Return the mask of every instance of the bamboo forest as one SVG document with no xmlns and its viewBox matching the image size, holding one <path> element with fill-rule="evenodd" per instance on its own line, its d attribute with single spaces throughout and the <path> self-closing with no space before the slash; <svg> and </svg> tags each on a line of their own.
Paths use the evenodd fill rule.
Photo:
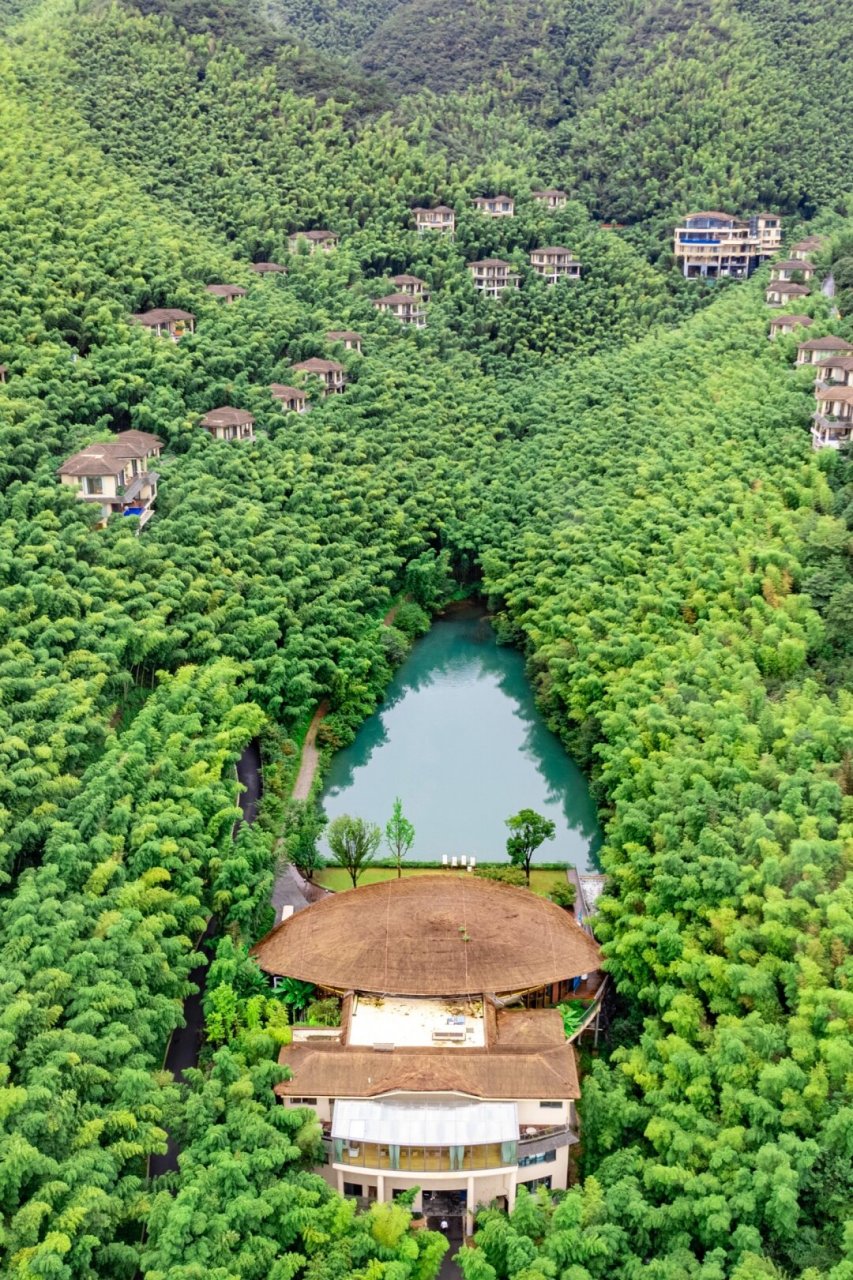
<svg viewBox="0 0 853 1280">
<path fill-rule="evenodd" d="M 0 0 L 0 1042 L 0 1274 L 14 1280 L 672 1280 L 853 1280 L 853 7 L 814 0 L 128 0 Z M 456 1242 L 421 1218 L 413 1191 L 368 1203 L 321 1173 L 327 1134 L 308 1096 L 282 1106 L 298 991 L 271 983 L 249 952 L 279 921 L 273 895 L 284 867 L 311 887 L 321 864 L 323 770 L 368 720 L 436 615 L 472 599 L 522 661 L 539 716 L 586 779 L 601 832 L 595 934 L 608 984 L 603 1031 L 578 1040 L 578 1129 L 567 1186 L 521 1185 L 511 1203 L 469 1204 L 472 1227 Z M 195 1000 L 204 1030 L 180 1074 L 166 1057 Z M 250 813 L 240 761 L 257 744 L 263 793 Z M 714 258 L 724 222 L 744 264 Z M 492 805 L 501 830 L 511 813 L 496 785 Z M 407 833 L 397 803 L 397 878 Z"/>
</svg>

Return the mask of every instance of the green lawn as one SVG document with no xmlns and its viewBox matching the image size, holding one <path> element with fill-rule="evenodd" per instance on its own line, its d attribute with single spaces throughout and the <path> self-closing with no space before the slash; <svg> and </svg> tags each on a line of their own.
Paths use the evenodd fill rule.
<svg viewBox="0 0 853 1280">
<path fill-rule="evenodd" d="M 556 884 L 566 882 L 565 872 L 553 870 L 538 870 L 534 868 L 531 873 L 531 889 L 536 893 L 546 897 Z M 325 888 L 340 892 L 352 887 L 348 874 L 341 868 L 326 868 L 317 872 L 314 877 L 315 882 Z M 396 871 L 392 868 L 376 867 L 367 869 L 358 882 L 360 886 L 390 879 L 396 877 Z M 432 874 L 438 871 L 445 875 L 458 875 L 465 876 L 473 874 L 466 871 L 453 871 L 435 867 L 403 869 L 403 876 L 412 876 Z"/>
</svg>

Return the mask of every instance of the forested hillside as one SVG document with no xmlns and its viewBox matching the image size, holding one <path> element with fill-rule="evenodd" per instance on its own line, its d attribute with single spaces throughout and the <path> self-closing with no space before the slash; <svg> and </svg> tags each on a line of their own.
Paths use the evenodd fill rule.
<svg viewBox="0 0 853 1280">
<path fill-rule="evenodd" d="M 752 1280 L 756 1276 L 851 1280 L 853 1187 L 853 703 L 849 687 L 853 601 L 853 466 L 809 450 L 812 375 L 793 369 L 794 339 L 768 343 L 763 271 L 747 285 L 687 285 L 662 252 L 662 229 L 690 204 L 815 214 L 822 272 L 835 265 L 842 315 L 819 293 L 805 300 L 817 332 L 852 337 L 853 209 L 850 192 L 849 14 L 822 2 L 701 6 L 443 6 L 408 3 L 238 10 L 232 6 L 32 5 L 0 42 L 0 362 L 9 368 L 0 392 L 0 953 L 0 1271 L 20 1279 L 433 1280 L 444 1243 L 430 1232 L 411 1233 L 403 1206 L 358 1213 L 310 1172 L 318 1137 L 312 1112 L 278 1108 L 275 1019 L 215 1050 L 180 1088 L 161 1067 L 209 917 L 222 933 L 215 975 L 245 998 L 259 991 L 245 948 L 268 927 L 281 795 L 270 795 L 266 820 L 237 834 L 235 759 L 260 735 L 272 790 L 283 791 L 313 707 L 329 699 L 328 741 L 344 742 L 381 696 L 411 637 L 381 619 L 406 591 L 430 610 L 451 571 L 487 595 L 503 638 L 523 647 L 542 708 L 592 778 L 607 836 L 601 930 L 620 1014 L 584 1085 L 583 1184 L 554 1206 L 521 1198 L 511 1219 L 489 1213 L 462 1264 L 467 1280 Z M 133 519 L 99 529 L 54 470 L 76 447 L 133 427 L 165 441 L 155 518 L 137 538 Z M 345 326 L 362 332 L 364 356 L 340 352 L 350 385 L 305 415 L 284 415 L 267 390 Z M 371 305 L 404 269 L 425 277 L 432 293 L 426 330 L 406 329 Z M 465 263 L 498 253 L 519 267 L 522 288 L 498 302 L 475 293 Z M 252 410 L 259 439 L 247 447 L 213 442 L 197 419 L 225 402 Z M 568 243 L 583 263 L 582 280 L 548 288 L 526 265 L 531 247 Z M 196 314 L 196 333 L 172 345 L 129 323 L 130 313 L 174 305 Z M 459 210 L 456 240 L 415 235 L 409 208 L 443 199 Z M 335 254 L 288 257 L 287 234 L 301 227 L 330 227 L 343 237 Z M 493 224 L 469 208 L 477 191 L 516 194 L 517 217 Z M 151 1181 L 147 1157 L 165 1149 L 167 1131 L 181 1141 L 180 1171 Z M 550 214 L 529 197 L 540 181 L 560 182 L 573 199 Z M 203 292 L 208 281 L 237 281 L 248 295 L 229 306 Z M 287 259 L 289 273 L 256 277 L 249 262 Z M 598 228 L 600 216 L 637 224 L 625 235 Z"/>
</svg>

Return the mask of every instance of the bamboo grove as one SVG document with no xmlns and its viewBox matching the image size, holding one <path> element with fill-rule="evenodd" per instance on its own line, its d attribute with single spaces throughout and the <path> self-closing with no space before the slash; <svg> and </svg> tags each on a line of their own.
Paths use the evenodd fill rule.
<svg viewBox="0 0 853 1280">
<path fill-rule="evenodd" d="M 840 320 L 822 296 L 809 300 L 817 331 L 852 335 L 844 289 L 853 290 L 853 205 L 819 173 L 770 189 L 775 142 L 741 135 L 721 169 L 683 181 L 683 154 L 635 145 L 627 178 L 600 134 L 608 181 L 570 172 L 546 138 L 561 128 L 513 87 L 484 121 L 493 85 L 442 101 L 430 88 L 380 115 L 365 97 L 306 96 L 310 57 L 211 37 L 216 13 L 186 32 L 171 18 L 116 7 L 52 4 L 25 14 L 0 46 L 0 359 L 10 371 L 0 391 L 0 1269 L 18 1279 L 433 1280 L 445 1245 L 430 1232 L 410 1233 L 404 1204 L 360 1212 L 309 1171 L 319 1140 L 313 1113 L 278 1108 L 275 1019 L 209 1051 L 180 1088 L 161 1067 L 211 915 L 222 933 L 215 974 L 248 998 L 260 992 L 244 948 L 268 927 L 280 811 L 240 827 L 234 764 L 249 740 L 260 736 L 271 778 L 287 775 L 313 707 L 329 699 L 328 741 L 345 742 L 380 696 L 409 639 L 381 621 L 403 592 L 433 607 L 448 567 L 489 599 L 501 637 L 523 648 L 543 711 L 590 776 L 606 829 L 604 865 L 612 880 L 600 923 L 620 1012 L 603 1052 L 585 1065 L 582 1182 L 557 1203 L 521 1195 L 512 1216 L 486 1210 L 460 1263 L 466 1280 L 732 1280 L 853 1278 L 853 970 L 853 706 L 849 686 L 853 477 L 849 461 L 809 451 L 810 375 L 793 369 L 794 341 L 768 342 L 762 283 L 690 289 L 666 260 L 656 229 L 669 200 L 766 198 L 792 217 L 815 211 L 842 291 Z M 121 520 L 100 531 L 54 472 L 75 447 L 133 426 L 166 441 L 156 517 L 139 537 Z M 474 294 L 464 264 L 498 252 L 523 268 L 531 246 L 566 240 L 585 264 L 582 281 L 549 289 L 527 273 L 517 295 L 494 304 Z M 346 354 L 347 392 L 286 416 L 267 392 L 298 360 L 329 353 L 324 333 L 350 325 L 363 333 L 365 356 Z M 409 332 L 371 306 L 402 269 L 427 277 L 432 293 L 427 330 Z M 288 276 L 252 277 L 249 261 L 284 256 L 288 230 L 326 224 L 343 235 L 335 255 L 290 259 Z M 244 449 L 214 442 L 197 425 L 200 414 L 227 401 L 252 410 L 259 439 Z M 697 74 L 675 39 L 668 60 L 652 41 L 632 71 L 654 95 Z M 160 304 L 192 310 L 197 332 L 175 346 L 129 324 L 129 313 Z M 440 195 L 461 209 L 455 243 L 407 230 L 409 206 Z M 507 186 L 519 193 L 518 217 L 496 227 L 466 211 L 472 192 Z M 602 5 L 570 42 L 588 94 L 597 83 L 582 48 L 613 29 L 614 10 Z M 578 199 L 548 215 L 525 194 L 541 178 L 562 179 Z M 360 41 L 407 9 L 348 7 Z M 730 52 L 764 5 L 717 13 Z M 179 1172 L 149 1179 L 148 1162 L 171 1134 L 182 1150 Z M 633 230 L 603 231 L 591 215 L 615 203 L 618 184 Z M 248 296 L 226 307 L 203 292 L 207 281 L 242 282 Z M 824 98 L 810 82 L 802 118 L 827 128 Z M 601 116 L 624 90 L 598 66 Z M 588 102 L 577 128 L 598 137 Z M 764 17 L 785 29 L 787 7 Z"/>
</svg>

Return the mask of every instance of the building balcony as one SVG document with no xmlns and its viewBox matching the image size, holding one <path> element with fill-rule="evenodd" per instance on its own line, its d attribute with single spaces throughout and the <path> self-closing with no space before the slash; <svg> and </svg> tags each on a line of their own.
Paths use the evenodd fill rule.
<svg viewBox="0 0 853 1280">
<path fill-rule="evenodd" d="M 853 442 L 853 418 L 837 418 L 815 413 L 811 433 L 813 448 L 830 448 L 839 449 Z"/>
<path fill-rule="evenodd" d="M 331 1156 L 333 1166 L 383 1172 L 391 1171 L 405 1173 L 446 1173 L 469 1172 L 513 1167 L 517 1164 L 519 1143 L 514 1141 L 463 1147 L 426 1148 L 368 1143 L 354 1143 L 340 1139 L 331 1139 Z"/>
</svg>

